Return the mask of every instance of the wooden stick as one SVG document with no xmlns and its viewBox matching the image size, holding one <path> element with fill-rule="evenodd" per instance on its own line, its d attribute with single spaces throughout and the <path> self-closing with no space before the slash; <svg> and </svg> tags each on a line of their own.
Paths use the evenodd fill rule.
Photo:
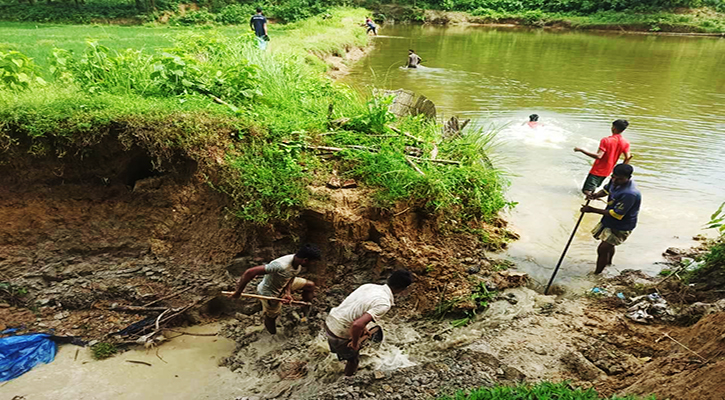
<svg viewBox="0 0 725 400">
<path fill-rule="evenodd" d="M 156 330 L 157 332 L 160 328 L 160 321 L 163 316 L 170 311 L 172 310 L 169 308 L 162 312 L 157 318 L 155 324 Z"/>
<path fill-rule="evenodd" d="M 164 311 L 170 308 L 168 307 L 155 307 L 135 306 L 118 306 L 109 308 L 109 310 L 116 311 L 142 312 L 149 312 Z"/>
<path fill-rule="evenodd" d="M 422 175 L 426 175 L 425 174 L 410 158 L 411 157 L 405 157 L 406 160 L 409 165 L 416 171 L 420 174 Z"/>
<path fill-rule="evenodd" d="M 124 360 L 127 362 L 136 364 L 140 364 L 148 366 L 152 366 L 152 364 L 148 363 L 148 362 L 132 360 Z"/>
<path fill-rule="evenodd" d="M 178 291 L 172 294 L 153 301 L 142 306 L 143 307 L 148 307 L 156 303 L 179 295 L 193 288 L 194 287 L 190 286 L 180 291 Z"/>
<path fill-rule="evenodd" d="M 172 332 L 179 333 L 182 335 L 196 336 L 200 336 L 209 337 L 218 336 L 218 333 L 194 333 L 186 332 L 170 328 L 164 328 L 164 330 L 170 331 Z"/>
<path fill-rule="evenodd" d="M 664 333 L 664 336 L 661 338 L 656 340 L 656 342 L 658 342 L 665 337 L 668 338 L 685 349 L 694 354 L 700 358 L 705 362 L 703 363 L 707 363 L 710 361 L 689 348 L 672 337 L 667 333 Z"/>
<path fill-rule="evenodd" d="M 266 300 L 279 301 L 283 300 L 280 298 L 266 296 L 251 294 L 242 293 L 241 296 L 243 297 L 259 299 Z M 311 306 L 312 304 L 308 302 L 302 301 L 293 300 L 289 304 L 296 305 L 307 306 Z M 231 295 L 235 292 L 227 291 L 220 292 L 224 295 Z"/>
<path fill-rule="evenodd" d="M 427 158 L 415 157 L 411 156 L 411 158 L 421 161 L 426 161 L 436 163 L 444 164 L 461 165 L 461 161 L 447 160 L 443 160 Z"/>
<path fill-rule="evenodd" d="M 306 146 L 306 148 L 313 150 L 318 150 L 336 152 L 340 152 L 345 150 L 342 148 L 333 147 L 325 146 Z"/>
</svg>

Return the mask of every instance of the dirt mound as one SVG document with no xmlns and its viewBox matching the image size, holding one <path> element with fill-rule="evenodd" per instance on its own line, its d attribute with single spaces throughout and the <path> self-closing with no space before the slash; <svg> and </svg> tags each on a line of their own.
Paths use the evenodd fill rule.
<svg viewBox="0 0 725 400">
<path fill-rule="evenodd" d="M 668 338 L 656 338 L 666 347 L 656 359 L 648 363 L 640 370 L 617 385 L 613 381 L 611 384 L 626 393 L 639 394 L 657 393 L 658 398 L 681 399 L 722 399 L 725 384 L 722 377 L 725 372 L 725 313 L 721 312 L 704 317 L 696 325 L 676 333 L 670 335 L 696 353 L 691 352 Z"/>
</svg>

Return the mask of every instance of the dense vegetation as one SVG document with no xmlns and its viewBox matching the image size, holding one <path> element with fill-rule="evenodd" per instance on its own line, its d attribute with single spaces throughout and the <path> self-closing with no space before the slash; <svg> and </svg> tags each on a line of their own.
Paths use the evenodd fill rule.
<svg viewBox="0 0 725 400">
<path fill-rule="evenodd" d="M 136 0 L 132 3 L 118 0 L 98 0 L 51 2 L 37 2 L 32 0 L 27 3 L 16 0 L 0 0 L 0 19 L 19 21 L 80 23 L 115 21 L 125 23 L 138 23 L 156 21 L 177 25 L 220 24 L 246 24 L 257 5 L 263 6 L 267 16 L 282 22 L 292 22 L 327 13 L 331 7 L 355 5 L 377 10 L 376 18 L 425 22 L 424 10 L 464 11 L 487 21 L 518 21 L 524 24 L 538 26 L 562 22 L 574 27 L 587 27 L 607 25 L 626 25 L 634 28 L 643 27 L 653 31 L 664 30 L 681 30 L 711 32 L 725 32 L 725 0 L 404 0 L 400 1 L 376 0 L 276 0 L 261 2 L 246 0 L 202 0 L 195 2 L 180 2 L 168 0 Z"/>
<path fill-rule="evenodd" d="M 523 385 L 514 387 L 502 386 L 498 386 L 490 388 L 482 388 L 474 390 L 470 392 L 459 392 L 452 396 L 444 396 L 438 400 L 527 400 L 531 399 L 544 400 L 637 400 L 636 396 L 627 396 L 623 397 L 615 395 L 611 397 L 600 397 L 598 393 L 593 389 L 586 389 L 574 388 L 566 382 L 558 383 L 542 382 L 531 386 Z M 648 398 L 654 400 L 654 395 Z"/>
<path fill-rule="evenodd" d="M 699 267 L 685 272 L 683 278 L 688 283 L 698 283 L 704 285 L 706 289 L 713 289 L 722 290 L 725 286 L 725 203 L 723 203 L 717 211 L 711 215 L 711 220 L 706 224 L 706 228 L 715 230 L 718 234 L 717 238 L 709 244 L 709 248 L 700 259 L 698 263 Z"/>
<path fill-rule="evenodd" d="M 51 50 L 43 68 L 19 51 L 0 51 L 0 150 L 3 158 L 31 155 L 64 157 L 86 151 L 113 132 L 123 144 L 142 146 L 162 162 L 178 152 L 199 162 L 209 184 L 233 198 L 237 216 L 260 224 L 292 217 L 311 199 L 308 184 L 324 184 L 335 169 L 343 180 L 352 178 L 373 190 L 374 199 L 380 207 L 391 207 L 399 202 L 431 214 L 454 214 L 457 221 L 488 220 L 507 204 L 502 194 L 504 183 L 498 172 L 480 160 L 490 141 L 490 136 L 479 132 L 442 140 L 440 127 L 420 117 L 395 118 L 388 110 L 389 99 L 368 95 L 337 84 L 324 75 L 326 64 L 313 54 L 343 54 L 346 47 L 365 45 L 367 38 L 364 31 L 351 22 L 362 19 L 366 11 L 333 9 L 330 14 L 283 26 L 272 26 L 272 51 L 258 51 L 252 33 L 191 28 L 174 31 L 173 46 L 165 49 L 136 49 L 116 50 L 91 39 L 80 54 L 59 48 Z M 437 145 L 440 157 L 459 161 L 461 165 L 442 164 L 408 158 L 406 146 L 415 146 L 427 154 Z M 338 147 L 332 157 L 321 157 L 315 146 Z M 349 121 L 344 125 L 332 123 L 341 118 Z M 421 143 L 401 133 L 419 137 Z"/>
</svg>

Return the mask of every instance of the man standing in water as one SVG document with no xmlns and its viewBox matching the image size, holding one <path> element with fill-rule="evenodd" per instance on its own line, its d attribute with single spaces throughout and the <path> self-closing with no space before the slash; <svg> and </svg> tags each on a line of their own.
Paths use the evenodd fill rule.
<svg viewBox="0 0 725 400">
<path fill-rule="evenodd" d="M 423 60 L 411 49 L 409 49 L 409 54 L 407 63 L 406 67 L 409 68 L 417 68 Z"/>
<path fill-rule="evenodd" d="M 382 338 L 382 329 L 378 326 L 372 327 L 369 331 L 366 327 L 372 321 L 377 322 L 394 304 L 394 295 L 405 291 L 413 282 L 412 274 L 406 270 L 397 270 L 390 275 L 385 285 L 369 284 L 362 285 L 352 293 L 337 307 L 332 309 L 324 324 L 331 353 L 336 353 L 339 361 L 346 361 L 345 372 L 346 377 L 354 375 L 359 365 L 359 353 L 362 343 L 369 338 Z"/>
<path fill-rule="evenodd" d="M 246 270 L 237 283 L 236 290 L 230 297 L 236 299 L 240 297 L 246 286 L 252 279 L 259 275 L 265 275 L 262 281 L 258 286 L 257 291 L 259 295 L 274 297 L 281 297 L 284 304 L 288 304 L 293 299 L 292 292 L 301 291 L 303 300 L 309 302 L 313 300 L 315 287 L 314 282 L 297 277 L 304 266 L 308 268 L 321 259 L 321 252 L 315 245 L 305 244 L 294 254 L 287 255 L 274 260 L 268 264 L 250 268 Z M 281 311 L 281 303 L 277 301 L 260 300 L 262 304 L 264 323 L 269 333 L 276 334 L 276 320 Z"/>
<path fill-rule="evenodd" d="M 258 45 L 261 50 L 265 50 L 267 45 L 268 38 L 267 33 L 267 22 L 266 17 L 262 14 L 262 10 L 259 6 L 256 9 L 257 14 L 253 15 L 250 21 L 250 26 L 255 33 L 256 37 L 257 37 Z"/>
<path fill-rule="evenodd" d="M 580 152 L 594 159 L 595 160 L 582 188 L 582 192 L 587 196 L 591 194 L 603 183 L 607 176 L 611 174 L 612 170 L 622 154 L 625 155 L 624 164 L 628 164 L 632 157 L 630 150 L 630 145 L 628 141 L 622 137 L 622 133 L 628 126 L 628 121 L 620 119 L 613 122 L 611 129 L 612 135 L 601 139 L 597 153 L 592 153 L 578 147 L 573 148 L 575 152 Z"/>
<path fill-rule="evenodd" d="M 641 202 L 641 194 L 632 180 L 633 166 L 626 164 L 618 164 L 613 170 L 610 182 L 598 193 L 588 195 L 589 200 L 608 196 L 608 203 L 605 209 L 599 209 L 587 205 L 581 208 L 581 212 L 602 214 L 601 220 L 592 232 L 595 238 L 601 240 L 598 250 L 598 255 L 595 274 L 600 274 L 607 265 L 611 265 L 615 250 L 615 246 L 622 244 L 628 237 L 636 226 Z"/>
</svg>

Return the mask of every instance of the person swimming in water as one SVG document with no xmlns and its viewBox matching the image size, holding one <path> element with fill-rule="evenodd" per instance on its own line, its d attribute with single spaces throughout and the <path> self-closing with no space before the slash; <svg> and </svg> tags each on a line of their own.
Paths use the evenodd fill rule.
<svg viewBox="0 0 725 400">
<path fill-rule="evenodd" d="M 409 68 L 417 68 L 423 60 L 413 51 L 415 50 L 410 49 L 407 63 L 406 67 Z"/>
<path fill-rule="evenodd" d="M 523 123 L 522 125 L 526 124 L 531 128 L 536 128 L 544 125 L 539 122 L 538 123 L 539 116 L 536 114 L 531 114 L 529 117 L 529 121 Z"/>
</svg>

